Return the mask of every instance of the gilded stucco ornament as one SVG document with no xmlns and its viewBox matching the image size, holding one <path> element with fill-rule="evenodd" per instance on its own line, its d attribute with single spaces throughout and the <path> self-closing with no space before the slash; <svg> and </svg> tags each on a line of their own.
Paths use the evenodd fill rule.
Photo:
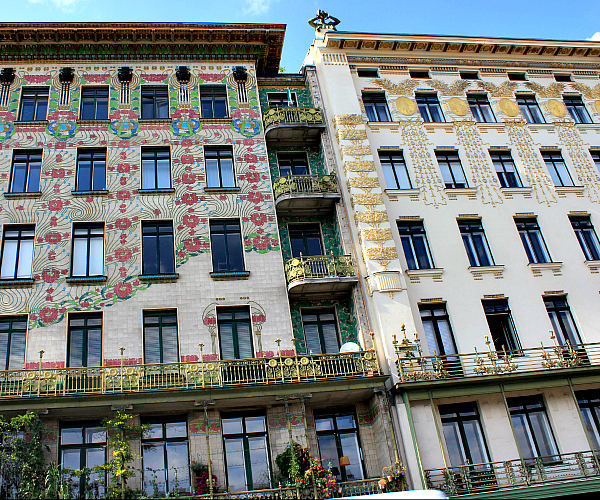
<svg viewBox="0 0 600 500">
<path fill-rule="evenodd" d="M 588 99 L 600 99 L 600 84 L 596 84 L 594 87 L 590 87 L 587 85 L 580 83 L 570 83 L 571 87 L 580 92 Z"/>
<path fill-rule="evenodd" d="M 468 106 L 464 100 L 454 97 L 450 99 L 447 104 L 449 108 L 452 113 L 458 116 L 466 116 L 469 110 Z"/>
<path fill-rule="evenodd" d="M 392 95 L 407 96 L 413 96 L 413 90 L 418 86 L 418 82 L 411 79 L 406 79 L 399 83 L 398 84 L 394 83 L 387 79 L 380 78 L 372 80 L 374 84 L 378 85 Z"/>
<path fill-rule="evenodd" d="M 563 117 L 567 114 L 567 110 L 563 103 L 555 99 L 550 99 L 547 103 L 547 107 L 551 114 L 559 118 Z"/>
<path fill-rule="evenodd" d="M 525 82 L 526 86 L 535 92 L 540 96 L 546 98 L 560 98 L 564 89 L 564 84 L 557 82 L 550 84 L 547 88 L 541 85 L 534 82 Z"/>
<path fill-rule="evenodd" d="M 470 84 L 470 82 L 465 80 L 457 80 L 451 84 L 447 84 L 444 82 L 437 80 L 431 79 L 427 81 L 430 86 L 435 89 L 439 91 L 442 96 L 453 96 L 464 95 L 465 90 Z"/>
<path fill-rule="evenodd" d="M 594 103 L 594 106 L 597 112 L 600 113 L 600 100 L 599 100 Z"/>
<path fill-rule="evenodd" d="M 508 81 L 504 82 L 498 86 L 492 83 L 488 82 L 478 81 L 477 84 L 481 89 L 485 90 L 493 97 L 513 97 L 514 91 L 518 86 L 517 82 L 512 81 Z"/>
<path fill-rule="evenodd" d="M 519 109 L 517 105 L 511 100 L 504 98 L 499 100 L 498 105 L 499 108 L 506 116 L 513 117 L 517 116 L 519 113 Z"/>
<path fill-rule="evenodd" d="M 397 110 L 401 114 L 405 116 L 409 116 L 413 115 L 416 111 L 416 105 L 414 101 L 405 96 L 401 96 L 396 99 L 395 104 Z"/>
</svg>

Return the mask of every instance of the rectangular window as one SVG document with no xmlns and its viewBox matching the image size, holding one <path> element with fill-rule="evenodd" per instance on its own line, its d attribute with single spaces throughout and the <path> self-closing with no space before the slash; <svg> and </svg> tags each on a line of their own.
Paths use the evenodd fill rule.
<svg viewBox="0 0 600 500">
<path fill-rule="evenodd" d="M 420 114 L 424 122 L 446 122 L 436 93 L 414 93 Z"/>
<path fill-rule="evenodd" d="M 12 164 L 11 193 L 38 193 L 40 190 L 40 177 L 42 157 L 42 150 L 37 150 L 25 151 L 15 150 L 13 154 Z"/>
<path fill-rule="evenodd" d="M 298 224 L 288 224 L 288 228 L 291 247 L 293 257 L 308 256 L 319 256 L 324 254 L 323 249 L 320 224 L 316 223 L 300 223 Z"/>
<path fill-rule="evenodd" d="M 108 120 L 109 86 L 103 86 L 95 87 L 89 86 L 82 86 L 81 93 L 81 109 L 80 120 Z"/>
<path fill-rule="evenodd" d="M 516 351 L 520 349 L 520 345 L 507 299 L 498 299 L 496 300 L 482 300 L 483 309 L 487 320 L 495 350 L 499 352 L 508 351 Z"/>
<path fill-rule="evenodd" d="M 566 186 L 573 186 L 574 184 L 560 151 L 548 150 L 550 151 L 541 151 L 542 156 L 555 186 L 559 187 Z"/>
<path fill-rule="evenodd" d="M 526 75 L 526 73 L 522 72 L 509 72 L 508 75 L 508 79 L 511 81 L 525 81 L 527 80 Z"/>
<path fill-rule="evenodd" d="M 480 80 L 478 72 L 474 71 L 460 71 L 459 74 L 462 80 Z"/>
<path fill-rule="evenodd" d="M 500 183 L 503 188 L 513 188 L 522 187 L 521 181 L 519 176 L 513 159 L 510 152 L 506 151 L 490 151 L 490 156 L 498 177 Z"/>
<path fill-rule="evenodd" d="M 106 149 L 79 149 L 77 152 L 77 166 L 76 191 L 101 191 L 105 190 L 106 169 Z"/>
<path fill-rule="evenodd" d="M 315 412 L 314 418 L 321 461 L 324 468 L 329 468 L 339 481 L 347 481 L 362 480 L 365 476 L 362 451 L 359 439 L 357 422 L 353 412 L 319 413 Z M 340 464 L 341 458 L 348 458 L 344 461 L 347 465 Z"/>
<path fill-rule="evenodd" d="M 554 77 L 555 81 L 560 82 L 572 82 L 572 75 L 570 74 L 554 74 Z"/>
<path fill-rule="evenodd" d="M 223 119 L 227 117 L 227 95 L 225 86 L 214 86 L 200 85 L 200 101 L 202 118 Z"/>
<path fill-rule="evenodd" d="M 469 93 L 467 96 L 467 100 L 471 111 L 476 122 L 485 123 L 492 123 L 496 121 L 493 111 L 486 94 L 480 93 Z"/>
<path fill-rule="evenodd" d="M 73 231 L 72 271 L 70 276 L 77 277 L 99 277 L 104 275 L 104 224 L 73 224 Z"/>
<path fill-rule="evenodd" d="M 231 416 L 224 415 L 222 419 L 222 427 L 225 455 L 228 491 L 233 492 L 246 491 L 258 489 L 266 489 L 271 487 L 271 477 L 268 438 L 266 426 L 266 419 L 264 415 Z"/>
<path fill-rule="evenodd" d="M 575 393 L 577 398 L 578 403 L 588 435 L 592 442 L 593 450 L 600 450 L 600 393 L 596 390 L 587 390 L 585 391 L 578 391 Z"/>
<path fill-rule="evenodd" d="M 166 147 L 143 147 L 141 151 L 142 165 L 142 189 L 152 190 L 155 189 L 167 189 L 171 188 L 170 155 L 170 148 Z"/>
<path fill-rule="evenodd" d="M 144 358 L 145 364 L 168 363 L 174 363 L 178 362 L 178 338 L 177 315 L 175 310 L 167 310 L 163 311 L 143 311 Z"/>
<path fill-rule="evenodd" d="M 297 97 L 295 92 L 291 92 L 271 92 L 267 93 L 268 107 L 297 107 Z"/>
<path fill-rule="evenodd" d="M 515 223 L 529 261 L 531 263 L 544 263 L 551 262 L 550 256 L 536 218 L 516 218 Z"/>
<path fill-rule="evenodd" d="M 338 353 L 340 346 L 335 311 L 332 309 L 302 309 L 302 320 L 307 352 L 311 352 L 314 354 Z"/>
<path fill-rule="evenodd" d="M 207 187 L 212 188 L 230 188 L 236 186 L 235 179 L 235 173 L 233 161 L 233 152 L 231 147 L 205 147 L 205 162 Z"/>
<path fill-rule="evenodd" d="M 548 419 L 542 396 L 534 396 L 507 398 L 511 418 L 521 453 L 525 459 L 540 458 L 546 463 L 551 463 L 559 460 L 558 451 L 557 447 Z"/>
<path fill-rule="evenodd" d="M 244 271 L 245 267 L 244 264 L 242 242 L 240 223 L 239 220 L 210 220 L 210 227 L 211 249 L 213 267 L 213 272 Z"/>
<path fill-rule="evenodd" d="M 34 243 L 35 226 L 5 226 L 4 229 L 2 247 L 2 253 L 0 267 L 0 279 L 22 279 L 31 278 Z"/>
<path fill-rule="evenodd" d="M 102 314 L 69 314 L 68 323 L 67 367 L 93 367 L 102 365 Z"/>
<path fill-rule="evenodd" d="M 409 74 L 410 78 L 415 79 L 429 79 L 430 77 L 429 71 L 427 70 L 413 69 L 409 69 Z"/>
<path fill-rule="evenodd" d="M 435 151 L 437 161 L 440 167 L 446 188 L 452 189 L 461 188 L 467 188 L 468 186 L 461 162 L 457 152 L 455 151 Z"/>
<path fill-rule="evenodd" d="M 484 435 L 481 426 L 477 405 L 473 402 L 466 403 L 443 405 L 439 406 L 440 417 L 451 466 L 456 467 L 469 464 L 484 464 L 490 461 Z"/>
<path fill-rule="evenodd" d="M 420 304 L 419 309 L 422 323 L 424 328 L 427 341 L 429 347 L 430 355 L 434 356 L 438 355 L 442 356 L 456 354 L 457 351 L 448 315 L 444 304 Z"/>
<path fill-rule="evenodd" d="M 277 152 L 277 158 L 281 177 L 287 177 L 293 175 L 309 175 L 309 167 L 306 153 L 302 152 Z"/>
<path fill-rule="evenodd" d="M 386 187 L 389 189 L 411 189 L 412 187 L 405 160 L 402 151 L 387 152 L 379 151 L 379 157 L 386 182 Z"/>
<path fill-rule="evenodd" d="M 49 91 L 48 87 L 38 88 L 30 88 L 24 87 L 22 91 L 19 118 L 20 121 L 42 121 L 46 120 L 47 112 Z"/>
<path fill-rule="evenodd" d="M 27 316 L 5 317 L 0 316 L 0 370 L 20 370 L 24 368 L 25 360 L 25 352 L 27 328 Z"/>
<path fill-rule="evenodd" d="M 527 123 L 545 123 L 545 120 L 541 111 L 538 104 L 534 94 L 518 94 L 516 97 L 517 103 L 520 110 Z"/>
<path fill-rule="evenodd" d="M 600 150 L 590 150 L 590 153 L 593 161 L 596 167 L 600 174 Z"/>
<path fill-rule="evenodd" d="M 593 123 L 589 113 L 582 100 L 582 96 L 563 96 L 563 101 L 575 123 Z"/>
<path fill-rule="evenodd" d="M 376 69 L 363 68 L 359 68 L 358 67 L 357 72 L 358 77 L 365 77 L 378 78 L 378 70 Z"/>
<path fill-rule="evenodd" d="M 234 308 L 217 308 L 217 320 L 221 352 L 221 359 L 241 359 L 254 357 L 253 343 L 249 307 L 236 307 Z"/>
<path fill-rule="evenodd" d="M 142 86 L 141 91 L 142 113 L 141 119 L 169 119 L 169 109 L 168 86 Z"/>
<path fill-rule="evenodd" d="M 391 122 L 391 116 L 389 112 L 385 93 L 381 92 L 363 92 L 362 95 L 363 102 L 368 120 L 372 122 Z"/>
<path fill-rule="evenodd" d="M 545 306 L 551 322 L 554 334 L 559 345 L 566 345 L 568 341 L 572 345 L 577 345 L 581 344 L 580 336 L 569 306 L 566 296 L 547 296 L 543 297 Z"/>
<path fill-rule="evenodd" d="M 427 239 L 423 221 L 404 221 L 402 220 L 397 222 L 399 232 L 403 249 L 407 264 L 409 270 L 424 269 L 430 269 L 434 267 Z"/>
<path fill-rule="evenodd" d="M 141 423 L 147 424 L 151 427 L 142 437 L 143 485 L 144 490 L 149 497 L 157 494 L 163 497 L 191 492 L 187 427 L 187 423 L 184 418 L 161 421 L 154 420 Z"/>
<path fill-rule="evenodd" d="M 66 424 L 60 428 L 60 450 L 61 468 L 71 470 L 89 470 L 106 463 L 106 444 L 107 438 L 105 429 L 96 424 L 78 425 Z M 104 497 L 105 489 L 105 475 L 91 470 L 88 474 L 82 474 L 78 477 L 74 477 L 72 481 L 72 493 L 75 498 L 87 498 L 91 491 L 96 491 L 99 498 Z"/>
<path fill-rule="evenodd" d="M 470 266 L 474 267 L 495 265 L 491 254 L 485 233 L 480 220 L 462 220 L 458 219 L 458 224 L 467 255 L 468 255 Z"/>
<path fill-rule="evenodd" d="M 587 261 L 600 260 L 600 242 L 595 231 L 590 219 L 590 216 L 568 216 L 585 257 Z"/>
<path fill-rule="evenodd" d="M 172 222 L 151 222 L 142 222 L 142 250 L 143 262 L 142 275 L 172 274 L 175 272 L 174 253 L 173 227 Z"/>
</svg>

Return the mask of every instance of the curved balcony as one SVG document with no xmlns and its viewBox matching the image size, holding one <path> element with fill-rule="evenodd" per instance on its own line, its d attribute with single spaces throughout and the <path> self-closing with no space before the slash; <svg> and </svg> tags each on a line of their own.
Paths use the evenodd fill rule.
<svg viewBox="0 0 600 500">
<path fill-rule="evenodd" d="M 311 143 L 318 143 L 321 133 L 325 127 L 320 109 L 316 108 L 288 107 L 274 107 L 266 110 L 263 117 L 265 132 L 265 136 L 267 140 L 283 143 L 289 142 L 294 143 L 298 142 Z"/>
<path fill-rule="evenodd" d="M 330 212 L 335 204 L 340 198 L 336 177 L 332 174 L 326 175 L 296 175 L 278 178 L 273 185 L 276 207 L 280 215 L 313 216 Z"/>
<path fill-rule="evenodd" d="M 318 256 L 302 256 L 290 259 L 285 264 L 285 271 L 288 284 L 288 293 L 295 297 L 320 294 L 329 296 L 349 293 L 358 280 L 351 256 L 347 255 L 332 255 Z"/>
</svg>

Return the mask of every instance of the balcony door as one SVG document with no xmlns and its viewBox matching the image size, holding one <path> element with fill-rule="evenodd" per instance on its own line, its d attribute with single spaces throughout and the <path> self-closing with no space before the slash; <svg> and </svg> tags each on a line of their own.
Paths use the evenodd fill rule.
<svg viewBox="0 0 600 500">
<path fill-rule="evenodd" d="M 324 254 L 323 249 L 320 225 L 317 223 L 313 224 L 289 224 L 289 232 L 292 254 L 293 257 L 308 256 L 320 256 Z"/>
</svg>

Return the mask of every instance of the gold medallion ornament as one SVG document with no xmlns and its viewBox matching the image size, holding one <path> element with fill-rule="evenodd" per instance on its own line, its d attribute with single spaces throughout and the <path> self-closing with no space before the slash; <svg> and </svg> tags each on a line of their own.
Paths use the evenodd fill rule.
<svg viewBox="0 0 600 500">
<path fill-rule="evenodd" d="M 567 114 L 567 110 L 563 103 L 555 99 L 550 99 L 547 103 L 547 107 L 551 114 L 559 118 L 563 117 Z"/>
<path fill-rule="evenodd" d="M 600 100 L 597 100 L 594 105 L 597 112 L 600 113 Z"/>
<path fill-rule="evenodd" d="M 510 117 L 515 117 L 519 113 L 519 109 L 515 103 L 509 99 L 503 98 L 498 103 L 500 110 L 506 115 Z"/>
<path fill-rule="evenodd" d="M 413 101 L 407 97 L 402 96 L 402 97 L 397 98 L 395 102 L 398 112 L 406 116 L 410 116 L 414 114 L 416 110 L 416 106 L 414 101 Z"/>
<path fill-rule="evenodd" d="M 452 113 L 458 116 L 465 116 L 468 112 L 468 107 L 466 103 L 461 99 L 454 97 L 448 100 L 448 105 Z"/>
</svg>

